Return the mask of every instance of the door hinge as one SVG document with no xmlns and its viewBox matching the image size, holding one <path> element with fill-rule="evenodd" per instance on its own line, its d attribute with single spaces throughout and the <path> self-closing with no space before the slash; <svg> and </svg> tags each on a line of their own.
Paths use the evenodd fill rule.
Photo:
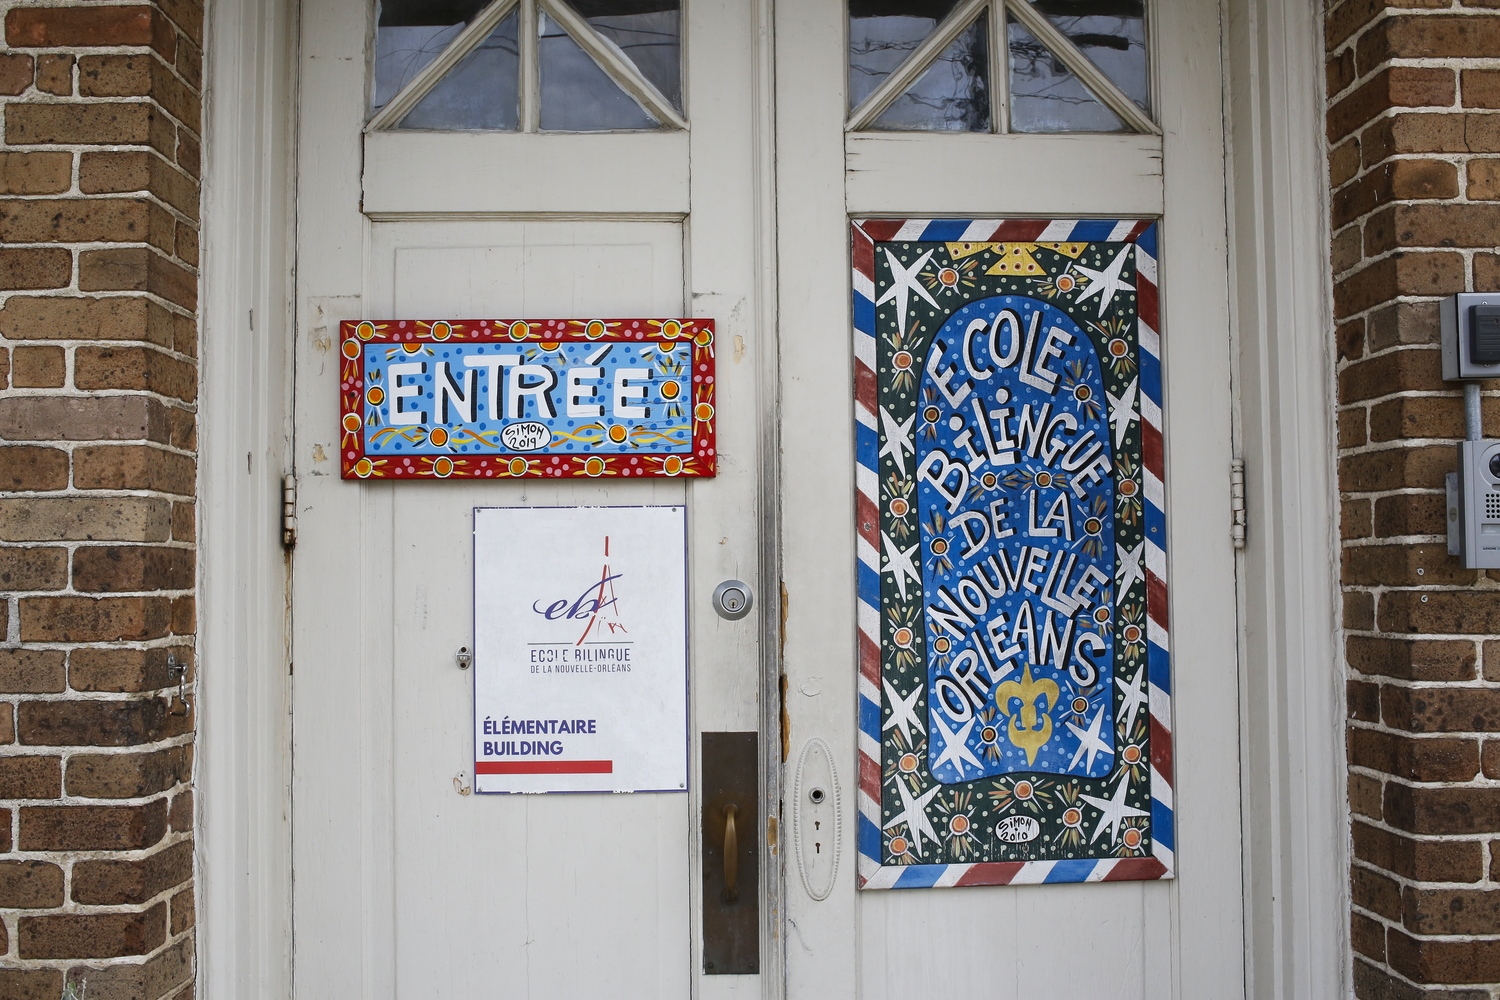
<svg viewBox="0 0 1500 1000">
<path fill-rule="evenodd" d="M 283 477 L 282 484 L 281 524 L 282 528 L 282 543 L 284 548 L 290 549 L 295 546 L 297 538 L 297 519 L 296 514 L 297 492 L 297 481 L 294 475 L 288 474 Z"/>
<path fill-rule="evenodd" d="M 1231 535 L 1235 550 L 1244 550 L 1246 543 L 1246 521 L 1244 459 L 1236 458 L 1231 461 Z"/>
</svg>

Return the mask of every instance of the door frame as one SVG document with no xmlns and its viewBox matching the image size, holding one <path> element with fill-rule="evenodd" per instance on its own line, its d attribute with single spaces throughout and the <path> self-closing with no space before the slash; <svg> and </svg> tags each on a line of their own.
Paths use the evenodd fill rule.
<svg viewBox="0 0 1500 1000">
<path fill-rule="evenodd" d="M 297 0 L 212 0 L 206 8 L 201 293 L 200 375 L 202 388 L 218 396 L 200 403 L 199 656 L 225 666 L 210 679 L 200 677 L 195 777 L 198 995 L 224 997 L 290 997 L 292 980 L 291 873 L 291 750 L 288 606 L 290 578 L 277 515 L 290 435 L 295 146 L 293 142 Z"/>
<path fill-rule="evenodd" d="M 1239 561 L 1244 858 L 1247 995 L 1287 997 L 1347 992 L 1351 960 L 1347 944 L 1347 802 L 1343 790 L 1343 694 L 1337 604 L 1332 352 L 1320 14 L 1309 0 L 1226 0 L 1221 8 L 1226 87 L 1234 377 L 1239 386 L 1235 439 L 1247 465 L 1250 541 Z M 291 990 L 290 709 L 286 617 L 287 571 L 277 518 L 281 474 L 288 469 L 294 158 L 297 0 L 217 0 L 208 7 L 203 267 L 200 648 L 198 780 L 199 989 L 205 997 L 288 996 Z M 762 641 L 773 677 L 780 630 L 771 613 Z M 769 571 L 777 565 L 777 525 L 767 522 L 761 559 Z M 773 957 L 761 974 L 766 996 L 782 993 L 780 963 Z M 769 482 L 776 477 L 774 446 L 759 457 Z M 764 739 L 767 764 L 780 761 L 778 740 Z M 772 0 L 756 4 L 769 37 Z M 767 934 L 767 951 L 779 956 L 780 927 Z"/>
<path fill-rule="evenodd" d="M 1246 465 L 1247 546 L 1239 555 L 1242 797 L 1247 996 L 1257 997 L 1351 996 L 1353 957 L 1349 941 L 1349 822 L 1344 745 L 1345 689 L 1339 611 L 1334 352 L 1321 5 L 1310 0 L 1230 0 L 1223 8 L 1230 238 L 1237 448 Z"/>
</svg>

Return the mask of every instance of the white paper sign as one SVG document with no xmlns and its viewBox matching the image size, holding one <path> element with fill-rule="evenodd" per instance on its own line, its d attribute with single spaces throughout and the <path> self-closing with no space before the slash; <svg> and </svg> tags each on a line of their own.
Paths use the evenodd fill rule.
<svg viewBox="0 0 1500 1000">
<path fill-rule="evenodd" d="M 680 506 L 640 507 L 480 508 L 474 509 L 474 580 L 475 790 L 481 793 L 567 791 L 679 791 L 687 787 L 686 509 Z"/>
</svg>

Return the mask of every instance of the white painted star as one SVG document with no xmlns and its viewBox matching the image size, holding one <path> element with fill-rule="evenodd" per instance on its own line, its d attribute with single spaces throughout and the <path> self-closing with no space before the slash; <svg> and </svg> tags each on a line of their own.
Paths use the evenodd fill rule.
<svg viewBox="0 0 1500 1000">
<path fill-rule="evenodd" d="M 1128 806 L 1125 802 L 1130 774 L 1129 770 L 1125 770 L 1113 796 L 1109 800 L 1085 794 L 1079 797 L 1101 811 L 1100 821 L 1090 839 L 1090 843 L 1094 842 L 1107 826 L 1110 830 L 1110 843 L 1118 838 L 1120 825 L 1127 819 L 1150 816 L 1148 812 Z"/>
<path fill-rule="evenodd" d="M 941 785 L 935 785 L 915 799 L 904 781 L 899 778 L 894 782 L 902 800 L 902 810 L 884 825 L 883 829 L 888 830 L 903 823 L 908 825 L 915 852 L 920 856 L 922 852 L 922 840 L 923 834 L 936 844 L 938 837 L 925 814 L 925 807 L 941 788 Z"/>
<path fill-rule="evenodd" d="M 915 419 L 915 413 L 903 422 L 897 422 L 883 406 L 879 411 L 881 424 L 887 441 L 880 451 L 881 456 L 888 454 L 892 456 L 901 475 L 906 475 L 905 458 L 908 453 L 914 455 L 914 447 L 911 437 L 911 433 Z"/>
<path fill-rule="evenodd" d="M 1071 722 L 1065 722 L 1067 728 L 1081 741 L 1068 767 L 1069 771 L 1077 766 L 1080 759 L 1087 755 L 1085 771 L 1092 770 L 1096 756 L 1101 752 L 1112 756 L 1113 752 L 1102 739 L 1100 733 L 1105 709 L 1102 705 L 1086 732 Z"/>
<path fill-rule="evenodd" d="M 1116 449 L 1122 447 L 1124 438 L 1132 421 L 1138 419 L 1135 405 L 1139 382 L 1136 378 L 1119 398 L 1105 391 L 1110 404 L 1110 418 L 1114 431 Z"/>
<path fill-rule="evenodd" d="M 1090 279 L 1088 287 L 1075 298 L 1079 303 L 1093 295 L 1100 294 L 1099 315 L 1101 319 L 1118 291 L 1134 291 L 1135 287 L 1122 280 L 1120 276 L 1121 269 L 1129 256 L 1133 245 L 1127 245 L 1114 258 L 1104 270 L 1095 270 L 1076 263 L 1074 268 Z"/>
<path fill-rule="evenodd" d="M 1143 550 L 1144 542 L 1138 544 L 1132 549 L 1128 550 L 1122 545 L 1116 543 L 1118 567 L 1116 573 L 1118 591 L 1122 596 L 1134 581 L 1143 579 Z"/>
<path fill-rule="evenodd" d="M 978 769 L 982 769 L 982 765 L 966 745 L 966 741 L 978 718 L 972 717 L 956 734 L 948 729 L 939 717 L 934 714 L 932 719 L 936 731 L 942 735 L 944 743 L 942 751 L 932 763 L 931 768 L 934 773 L 944 763 L 951 763 L 961 779 L 964 777 L 963 764 L 967 763 Z"/>
<path fill-rule="evenodd" d="M 907 319 L 908 293 L 913 290 L 935 308 L 937 304 L 922 284 L 918 281 L 917 276 L 935 250 L 928 250 L 915 261 L 910 268 L 903 268 L 893 252 L 888 247 L 885 251 L 890 268 L 892 284 L 877 301 L 877 306 L 893 299 L 896 303 L 898 312 L 898 329 L 904 333 Z"/>
<path fill-rule="evenodd" d="M 899 726 L 906 735 L 909 744 L 915 745 L 916 735 L 922 733 L 924 728 L 916 713 L 916 703 L 921 693 L 921 687 L 916 687 L 908 698 L 901 698 L 887 679 L 882 678 L 885 692 L 891 706 L 891 716 L 882 727 L 882 731 Z"/>
<path fill-rule="evenodd" d="M 903 601 L 907 600 L 906 581 L 908 577 L 915 582 L 920 582 L 920 575 L 913 564 L 913 555 L 919 546 L 915 544 L 903 550 L 892 541 L 886 533 L 882 531 L 885 564 L 881 572 L 894 572 L 897 586 Z"/>
<path fill-rule="evenodd" d="M 1140 682 L 1145 671 L 1143 665 L 1128 682 L 1119 677 L 1114 678 L 1123 693 L 1123 699 L 1117 714 L 1117 721 L 1122 713 L 1125 717 L 1125 727 L 1127 732 L 1131 729 L 1139 710 L 1148 705 L 1149 698 Z"/>
</svg>

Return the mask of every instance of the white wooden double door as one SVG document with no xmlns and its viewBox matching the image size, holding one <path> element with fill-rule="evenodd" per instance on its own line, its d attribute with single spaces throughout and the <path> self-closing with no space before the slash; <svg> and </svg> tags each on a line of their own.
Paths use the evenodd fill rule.
<svg viewBox="0 0 1500 1000">
<path fill-rule="evenodd" d="M 321 0 L 301 5 L 294 457 L 300 490 L 293 581 L 295 993 L 300 997 L 670 998 L 696 996 L 836 997 L 989 996 L 1230 997 L 1244 995 L 1235 606 L 1226 478 L 1231 422 L 1218 16 L 1216 6 L 1164 0 L 1152 6 L 1156 114 L 1163 136 L 847 133 L 845 9 L 840 0 L 688 0 L 683 18 L 687 131 L 599 134 L 366 132 L 370 0 Z M 1165 882 L 858 892 L 855 886 L 856 647 L 848 221 L 863 217 L 1160 217 L 1177 764 L 1177 880 Z M 796 874 L 785 809 L 778 844 L 761 828 L 764 927 L 760 976 L 703 975 L 696 770 L 686 794 L 473 796 L 470 675 L 456 667 L 455 651 L 471 643 L 471 509 L 480 506 L 685 503 L 689 511 L 690 746 L 701 732 L 758 730 L 772 762 L 820 737 L 832 748 L 847 839 L 832 894 L 814 901 Z M 337 476 L 337 322 L 345 318 L 694 315 L 718 322 L 719 475 L 712 481 L 346 483 Z M 758 603 L 750 618 L 726 623 L 709 606 L 715 584 L 734 577 L 751 583 Z M 791 794 L 773 763 L 763 780 L 773 796 Z"/>
</svg>

